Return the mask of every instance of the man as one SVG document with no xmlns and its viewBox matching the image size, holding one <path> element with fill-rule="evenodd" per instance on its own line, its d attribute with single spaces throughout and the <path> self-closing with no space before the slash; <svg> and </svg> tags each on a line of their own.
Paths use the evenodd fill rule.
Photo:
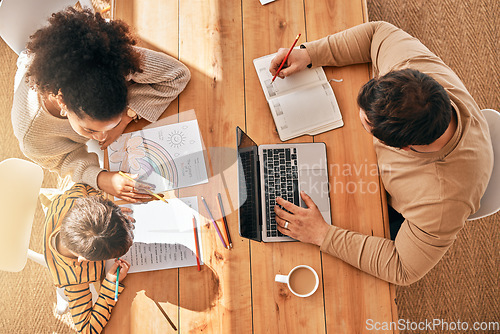
<svg viewBox="0 0 500 334">
<path fill-rule="evenodd" d="M 384 22 L 369 22 L 304 45 L 290 54 L 286 67 L 278 75 L 283 78 L 311 66 L 341 66 L 359 63 L 372 62 L 375 77 L 362 87 L 358 96 L 361 124 L 374 138 L 374 144 L 382 181 L 387 192 L 391 218 L 399 216 L 401 225 L 394 240 L 365 235 L 326 224 L 314 203 L 304 192 L 300 195 L 309 208 L 301 208 L 281 199 L 276 202 L 288 211 L 276 206 L 277 221 L 281 232 L 301 241 L 318 245 L 322 250 L 364 271 L 389 282 L 401 285 L 409 285 L 423 277 L 442 257 L 452 244 L 467 218 L 479 208 L 479 203 L 488 183 L 493 164 L 493 156 L 488 126 L 478 106 L 456 74 L 441 60 L 416 39 L 391 24 Z M 269 67 L 272 74 L 276 72 L 287 51 L 281 48 Z M 392 218 L 391 225 L 398 224 Z"/>
</svg>

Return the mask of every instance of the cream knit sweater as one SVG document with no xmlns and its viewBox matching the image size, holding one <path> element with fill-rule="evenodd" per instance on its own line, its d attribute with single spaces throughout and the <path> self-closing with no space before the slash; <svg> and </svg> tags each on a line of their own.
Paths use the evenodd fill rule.
<svg viewBox="0 0 500 334">
<path fill-rule="evenodd" d="M 62 176 L 71 175 L 74 181 L 88 184 L 97 189 L 97 176 L 103 169 L 99 167 L 98 159 L 96 153 L 88 153 L 86 144 L 89 139 L 78 135 L 72 128 L 68 120 L 55 117 L 48 112 L 44 106 L 38 93 L 29 87 L 26 81 L 26 75 L 29 59 L 27 55 L 22 52 L 17 62 L 18 69 L 15 78 L 13 106 L 11 115 L 14 134 L 18 140 L 22 151 L 26 156 L 41 166 L 57 173 Z M 128 106 L 136 112 L 140 117 L 152 122 L 156 121 L 168 106 L 183 90 L 190 79 L 190 73 L 186 66 L 177 60 L 165 54 L 142 48 L 137 47 L 138 51 L 142 53 L 142 65 L 143 73 L 135 73 L 126 78 L 134 82 L 128 88 Z"/>
</svg>

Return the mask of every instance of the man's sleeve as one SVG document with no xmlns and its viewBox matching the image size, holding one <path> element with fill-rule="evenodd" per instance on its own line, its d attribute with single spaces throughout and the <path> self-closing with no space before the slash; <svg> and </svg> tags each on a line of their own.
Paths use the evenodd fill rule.
<svg viewBox="0 0 500 334">
<path fill-rule="evenodd" d="M 92 296 L 89 287 L 89 283 L 67 286 L 65 288 L 65 293 L 69 301 L 69 307 L 73 321 L 77 329 L 78 333 L 100 333 L 109 320 L 111 315 L 111 311 L 116 303 L 114 299 L 115 291 L 115 283 L 105 279 L 102 283 L 98 299 L 94 305 L 92 305 Z M 124 287 L 122 284 L 119 284 L 119 294 L 123 291 Z"/>
<path fill-rule="evenodd" d="M 470 211 L 464 204 L 449 201 L 441 205 L 435 205 L 441 207 L 440 211 L 435 210 L 435 206 L 427 208 L 426 213 L 421 212 L 410 219 L 405 220 L 398 233 L 395 241 L 379 237 L 366 235 L 356 232 L 349 231 L 335 226 L 331 227 L 321 246 L 321 251 L 328 253 L 361 270 L 386 281 L 399 285 L 409 285 L 417 281 L 421 278 L 437 264 L 456 239 L 456 235 L 463 226 L 464 222 Z"/>
<path fill-rule="evenodd" d="M 372 62 L 376 74 L 381 73 L 383 74 L 412 58 L 421 56 L 428 57 L 437 57 L 433 54 L 417 39 L 393 25 L 386 22 L 378 21 L 380 22 L 368 22 L 312 42 L 304 43 L 312 61 L 313 67 L 322 66 L 343 66 L 355 64 Z"/>
</svg>

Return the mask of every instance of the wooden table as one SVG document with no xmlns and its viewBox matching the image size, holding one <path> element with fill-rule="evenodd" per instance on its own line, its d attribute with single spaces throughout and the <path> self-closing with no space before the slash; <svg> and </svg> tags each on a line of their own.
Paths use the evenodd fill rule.
<svg viewBox="0 0 500 334">
<path fill-rule="evenodd" d="M 123 281 L 126 286 L 106 328 L 106 333 L 170 333 L 174 332 L 154 302 L 159 302 L 181 333 L 365 333 L 368 319 L 379 322 L 397 321 L 393 286 L 360 271 L 327 254 L 322 254 L 316 246 L 299 243 L 259 243 L 238 237 L 237 196 L 235 154 L 235 127 L 240 126 L 259 144 L 280 142 L 252 62 L 255 58 L 275 52 L 280 47 L 289 47 L 298 33 L 302 33 L 301 42 L 314 40 L 367 21 L 366 3 L 362 0 L 282 0 L 263 6 L 256 0 L 232 1 L 220 0 L 115 0 L 114 17 L 124 20 L 134 28 L 142 45 L 177 57 L 191 69 L 192 79 L 183 93 L 165 112 L 165 116 L 178 114 L 181 121 L 185 110 L 194 109 L 211 159 L 211 177 L 208 184 L 176 191 L 175 196 L 205 196 L 212 211 L 218 211 L 216 193 L 222 192 L 234 248 L 230 250 L 224 249 L 212 226 L 205 220 L 202 229 L 204 264 L 200 273 L 195 267 L 131 274 Z M 385 201 L 376 171 L 376 160 L 371 137 L 363 129 L 359 120 L 356 99 L 358 90 L 369 78 L 369 64 L 337 68 L 325 68 L 328 78 L 344 79 L 341 83 L 331 82 L 345 122 L 344 127 L 318 136 L 296 138 L 293 142 L 326 142 L 330 168 L 332 220 L 336 225 L 370 235 L 385 236 L 387 232 L 384 216 Z M 308 264 L 320 274 L 320 289 L 308 299 L 293 296 L 284 285 L 274 282 L 275 273 L 288 273 L 297 264 Z M 199 201 L 201 215 L 208 216 Z"/>
</svg>

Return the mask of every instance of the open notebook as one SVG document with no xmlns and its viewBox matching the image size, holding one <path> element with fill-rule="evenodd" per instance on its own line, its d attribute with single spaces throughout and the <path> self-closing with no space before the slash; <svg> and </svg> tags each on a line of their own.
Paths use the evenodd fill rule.
<svg viewBox="0 0 500 334">
<path fill-rule="evenodd" d="M 272 54 L 253 60 L 256 71 L 274 120 L 280 139 L 284 141 L 306 134 L 314 135 L 343 126 L 342 116 L 333 91 L 322 67 L 306 69 L 284 79 L 278 78 L 271 84 L 272 76 L 269 70 L 271 61 L 276 54 Z"/>
</svg>

